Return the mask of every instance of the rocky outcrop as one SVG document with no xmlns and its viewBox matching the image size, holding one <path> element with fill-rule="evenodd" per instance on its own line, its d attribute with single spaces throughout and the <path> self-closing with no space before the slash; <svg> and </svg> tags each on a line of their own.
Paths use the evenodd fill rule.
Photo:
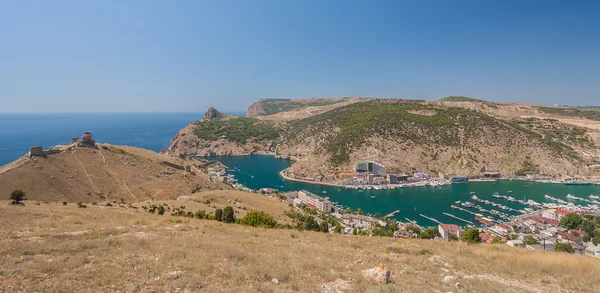
<svg viewBox="0 0 600 293">
<path fill-rule="evenodd" d="M 363 277 L 368 281 L 376 283 L 385 284 L 389 283 L 390 279 L 390 271 L 385 265 L 379 264 L 373 268 L 368 269 L 362 271 Z"/>
<path fill-rule="evenodd" d="M 180 130 L 172 140 L 166 153 L 177 155 L 192 156 L 227 156 L 248 155 L 251 149 L 245 147 L 245 146 L 223 139 L 212 141 L 200 138 L 194 134 L 194 131 L 196 124 L 192 123 Z"/>
<path fill-rule="evenodd" d="M 268 115 L 263 107 L 263 104 L 260 102 L 263 102 L 267 99 L 262 99 L 262 98 L 258 100 L 260 101 L 249 106 L 246 115 L 248 117 L 252 117 L 263 116 Z"/>
<path fill-rule="evenodd" d="M 215 119 L 220 119 L 228 117 L 230 115 L 227 115 L 219 111 L 212 107 L 210 107 L 204 115 L 201 121 L 207 121 Z"/>
</svg>

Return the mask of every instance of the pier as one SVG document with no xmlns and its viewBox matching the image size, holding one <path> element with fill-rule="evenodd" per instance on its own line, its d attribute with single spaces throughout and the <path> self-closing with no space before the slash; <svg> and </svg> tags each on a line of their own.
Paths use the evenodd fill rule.
<svg viewBox="0 0 600 293">
<path fill-rule="evenodd" d="M 400 212 L 401 211 L 397 210 L 393 212 L 392 212 L 385 216 L 385 217 L 390 218 L 394 216 L 396 214 Z"/>
<path fill-rule="evenodd" d="M 438 224 L 443 224 L 443 223 L 433 218 L 426 216 L 422 214 L 419 214 L 419 216 L 420 216 L 434 222 Z"/>
<path fill-rule="evenodd" d="M 445 213 L 441 213 L 449 217 L 465 222 L 472 225 L 474 224 L 472 222 L 461 218 L 451 214 L 447 213 L 443 212 Z"/>
</svg>

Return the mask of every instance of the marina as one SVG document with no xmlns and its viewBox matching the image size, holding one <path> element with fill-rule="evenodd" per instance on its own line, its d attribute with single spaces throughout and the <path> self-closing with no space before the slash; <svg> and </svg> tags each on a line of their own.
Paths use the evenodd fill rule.
<svg viewBox="0 0 600 293">
<path fill-rule="evenodd" d="M 243 172 L 230 172 L 238 182 L 254 190 L 262 188 L 273 188 L 283 191 L 306 190 L 330 199 L 340 205 L 355 210 L 360 207 L 365 213 L 387 215 L 396 211 L 392 217 L 397 220 L 413 222 L 425 227 L 438 224 L 433 221 L 418 215 L 422 214 L 447 224 L 470 225 L 465 220 L 477 225 L 481 224 L 476 218 L 489 224 L 489 216 L 493 217 L 496 222 L 502 222 L 520 215 L 546 208 L 569 207 L 587 209 L 593 209 L 596 201 L 591 195 L 600 195 L 600 185 L 567 185 L 514 180 L 500 180 L 493 182 L 473 182 L 466 184 L 452 184 L 437 186 L 423 186 L 380 189 L 357 189 L 313 184 L 302 182 L 288 181 L 279 176 L 280 171 L 290 166 L 291 161 L 264 155 L 255 155 L 244 157 L 213 157 L 209 159 L 220 161 L 230 169 L 241 170 Z M 474 207 L 478 205 L 484 210 L 462 206 L 466 202 L 471 202 Z M 567 198 L 568 195 L 592 201 L 588 202 L 573 198 Z M 473 194 L 477 196 L 478 202 L 472 199 Z M 448 216 L 443 213 L 451 214 L 461 219 Z M 504 213 L 505 220 L 499 215 Z"/>
</svg>

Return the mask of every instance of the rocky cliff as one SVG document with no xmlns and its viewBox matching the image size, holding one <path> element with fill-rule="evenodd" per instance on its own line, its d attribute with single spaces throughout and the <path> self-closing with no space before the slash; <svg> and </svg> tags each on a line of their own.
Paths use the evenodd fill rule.
<svg viewBox="0 0 600 293">
<path fill-rule="evenodd" d="M 267 121 L 262 121 L 254 118 L 230 116 L 222 113 L 213 108 L 209 108 L 201 121 L 194 122 L 179 131 L 171 141 L 170 145 L 167 152 L 171 154 L 191 156 L 226 156 L 247 155 L 256 150 L 262 150 L 269 144 L 279 139 L 280 135 L 277 128 L 273 122 Z"/>
</svg>

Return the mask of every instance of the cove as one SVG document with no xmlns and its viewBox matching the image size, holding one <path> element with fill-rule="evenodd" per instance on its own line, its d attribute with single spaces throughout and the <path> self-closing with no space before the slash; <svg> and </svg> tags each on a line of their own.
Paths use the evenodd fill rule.
<svg viewBox="0 0 600 293">
<path fill-rule="evenodd" d="M 420 226 L 432 226 L 437 224 L 420 216 L 422 214 L 436 219 L 440 222 L 461 225 L 465 223 L 442 214 L 446 212 L 475 223 L 474 215 L 450 208 L 456 201 L 471 201 L 472 191 L 480 198 L 496 202 L 518 210 L 528 206 L 518 203 L 492 197 L 495 192 L 504 195 L 509 195 L 517 199 L 531 199 L 539 203 L 552 202 L 544 197 L 545 194 L 577 204 L 585 204 L 580 201 L 567 199 L 567 193 L 580 197 L 586 198 L 591 194 L 600 195 L 600 186 L 590 185 L 583 186 L 543 183 L 514 180 L 502 180 L 495 182 L 474 182 L 467 184 L 455 184 L 436 187 L 415 187 L 385 190 L 365 190 L 361 192 L 354 190 L 322 185 L 291 181 L 287 181 L 280 177 L 278 173 L 291 165 L 290 161 L 267 155 L 253 155 L 251 156 L 225 157 L 206 157 L 206 159 L 219 161 L 231 168 L 237 168 L 233 173 L 240 183 L 252 189 L 267 188 L 273 188 L 283 191 L 297 191 L 303 189 L 324 197 L 328 197 L 332 201 L 351 208 L 355 211 L 359 207 L 367 213 L 386 215 L 397 210 L 401 211 L 393 217 L 399 221 L 406 222 L 406 219 L 415 220 Z M 508 214 L 517 215 L 517 213 L 503 211 Z"/>
</svg>

